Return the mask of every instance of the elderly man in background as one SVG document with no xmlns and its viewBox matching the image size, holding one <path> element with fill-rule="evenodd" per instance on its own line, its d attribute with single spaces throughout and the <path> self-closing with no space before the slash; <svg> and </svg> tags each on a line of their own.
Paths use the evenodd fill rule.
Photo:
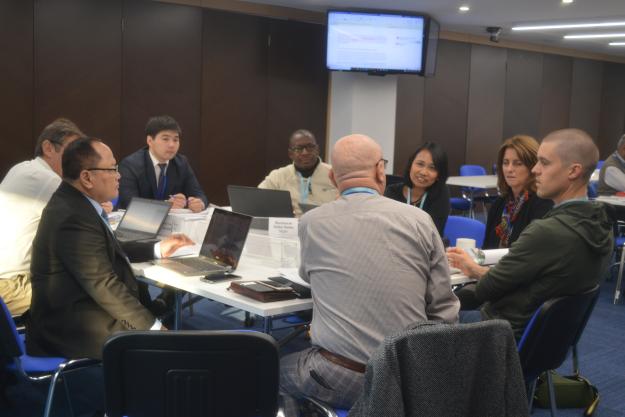
<svg viewBox="0 0 625 417">
<path fill-rule="evenodd" d="M 337 198 L 337 190 L 329 179 L 330 166 L 322 161 L 319 155 L 319 148 L 314 135 L 309 130 L 299 129 L 292 134 L 289 141 L 288 155 L 292 162 L 291 164 L 271 171 L 258 187 L 269 189 L 290 191 L 294 214 L 298 217 L 304 212 L 299 204 L 320 205 L 332 201 Z"/>
<path fill-rule="evenodd" d="M 613 195 L 619 192 L 625 192 L 625 134 L 620 137 L 617 146 L 616 151 L 606 159 L 600 171 L 598 185 L 598 194 L 603 196 L 608 195 Z"/>
<path fill-rule="evenodd" d="M 297 408 L 293 397 L 310 396 L 339 408 L 350 408 L 363 388 L 365 365 L 384 337 L 401 331 L 418 321 L 433 320 L 451 322 L 457 321 L 459 302 L 451 290 L 449 269 L 442 242 L 430 216 L 418 208 L 383 197 L 385 186 L 385 163 L 380 146 L 369 137 L 362 135 L 351 135 L 338 140 L 333 151 L 330 178 L 341 193 L 341 197 L 306 214 L 299 221 L 299 236 L 301 240 L 301 259 L 300 275 L 311 284 L 313 299 L 313 317 L 311 325 L 311 348 L 284 357 L 281 362 L 281 387 L 284 397 L 286 411 L 292 413 Z"/>
<path fill-rule="evenodd" d="M 13 315 L 19 315 L 28 310 L 31 300 L 30 267 L 32 244 L 43 210 L 50 198 L 61 182 L 61 160 L 65 147 L 82 134 L 78 127 L 72 122 L 66 119 L 57 119 L 43 129 L 37 141 L 34 159 L 22 162 L 12 167 L 0 184 L 0 229 L 3 233 L 3 238 L 0 242 L 0 295 Z"/>
</svg>

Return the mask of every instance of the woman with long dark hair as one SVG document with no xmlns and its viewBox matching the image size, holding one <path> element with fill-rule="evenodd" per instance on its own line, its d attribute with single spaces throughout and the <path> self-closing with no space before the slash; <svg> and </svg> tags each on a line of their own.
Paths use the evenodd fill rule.
<svg viewBox="0 0 625 417">
<path fill-rule="evenodd" d="M 420 208 L 430 215 L 442 238 L 444 227 L 450 212 L 450 200 L 446 182 L 448 175 L 448 168 L 447 155 L 441 146 L 432 142 L 426 142 L 419 146 L 409 159 L 404 172 L 403 182 L 389 185 L 385 191 L 385 196 Z"/>
</svg>

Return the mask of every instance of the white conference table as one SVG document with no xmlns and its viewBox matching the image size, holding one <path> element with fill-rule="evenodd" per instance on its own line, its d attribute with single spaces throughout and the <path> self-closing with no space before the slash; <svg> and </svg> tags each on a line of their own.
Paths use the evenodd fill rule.
<svg viewBox="0 0 625 417">
<path fill-rule="evenodd" d="M 201 281 L 201 276 L 184 276 L 173 271 L 148 262 L 132 264 L 135 274 L 152 282 L 169 286 L 176 291 L 175 306 L 174 329 L 179 329 L 181 322 L 182 296 L 187 293 L 228 305 L 264 318 L 264 326 L 263 331 L 268 334 L 272 332 L 273 319 L 292 313 L 312 309 L 313 304 L 311 298 L 279 301 L 263 303 L 228 290 L 231 281 L 224 281 L 212 284 Z M 235 273 L 242 277 L 238 280 L 263 280 L 269 277 L 279 275 L 280 261 L 261 256 L 252 255 L 245 249 Z M 456 285 L 474 281 L 463 275 L 451 275 L 451 284 Z"/>
<path fill-rule="evenodd" d="M 611 196 L 599 196 L 594 200 L 603 202 L 611 205 L 618 206 L 625 206 L 625 197 Z"/>
<path fill-rule="evenodd" d="M 272 321 L 274 317 L 300 311 L 312 309 L 312 299 L 296 299 L 263 303 L 228 290 L 231 280 L 214 283 L 201 282 L 201 276 L 184 276 L 175 272 L 148 262 L 149 263 L 136 263 L 132 265 L 137 276 L 141 276 L 155 282 L 169 286 L 176 290 L 176 299 L 174 329 L 180 329 L 181 311 L 181 300 L 183 293 L 188 293 L 228 305 L 264 318 L 264 333 L 272 333 Z M 276 267 L 267 266 L 262 259 L 251 256 L 243 256 L 234 274 L 242 277 L 236 281 L 247 280 L 264 280 L 271 276 L 279 275 Z"/>
<path fill-rule="evenodd" d="M 449 176 L 445 184 L 449 185 L 467 187 L 488 189 L 497 188 L 497 175 L 482 175 L 478 176 Z"/>
</svg>

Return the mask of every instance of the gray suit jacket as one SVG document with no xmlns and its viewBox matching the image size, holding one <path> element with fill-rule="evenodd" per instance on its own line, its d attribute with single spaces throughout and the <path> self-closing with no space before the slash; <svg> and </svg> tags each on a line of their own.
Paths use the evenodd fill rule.
<svg viewBox="0 0 625 417">
<path fill-rule="evenodd" d="M 125 245 L 123 249 L 85 196 L 71 185 L 63 182 L 44 209 L 38 231 L 33 243 L 33 252 L 31 265 L 32 297 L 30 312 L 27 317 L 26 347 L 29 354 L 44 356 L 85 357 L 100 358 L 104 341 L 115 331 L 131 329 L 148 329 L 154 324 L 155 318 L 140 302 L 137 282 L 126 256 L 126 250 L 137 262 L 153 258 L 153 244 L 135 243 Z"/>
<path fill-rule="evenodd" d="M 349 417 L 461 417 L 488 416 L 507 417 L 528 417 L 528 407 L 523 376 L 512 331 L 508 322 L 501 320 L 493 320 L 484 322 L 456 325 L 429 322 L 417 324 L 414 328 L 393 336 L 387 337 L 368 363 L 365 378 L 364 392 L 349 412 Z"/>
</svg>

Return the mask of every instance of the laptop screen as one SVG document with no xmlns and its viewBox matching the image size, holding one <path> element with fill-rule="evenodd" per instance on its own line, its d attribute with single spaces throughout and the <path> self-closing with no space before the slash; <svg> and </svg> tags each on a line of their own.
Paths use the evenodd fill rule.
<svg viewBox="0 0 625 417">
<path fill-rule="evenodd" d="M 210 221 L 207 232 L 201 247 L 200 254 L 218 261 L 222 264 L 236 268 L 239 260 L 251 225 L 252 217 L 238 213 L 215 208 Z"/>
<path fill-rule="evenodd" d="M 153 234 L 157 234 L 169 211 L 171 206 L 170 202 L 133 197 L 118 227 L 118 230 L 126 230 L 142 232 Z"/>
<path fill-rule="evenodd" d="M 245 214 L 256 217 L 294 217 L 290 192 L 283 190 L 261 189 L 260 188 L 232 185 L 227 186 L 230 203 L 233 210 Z"/>
</svg>

